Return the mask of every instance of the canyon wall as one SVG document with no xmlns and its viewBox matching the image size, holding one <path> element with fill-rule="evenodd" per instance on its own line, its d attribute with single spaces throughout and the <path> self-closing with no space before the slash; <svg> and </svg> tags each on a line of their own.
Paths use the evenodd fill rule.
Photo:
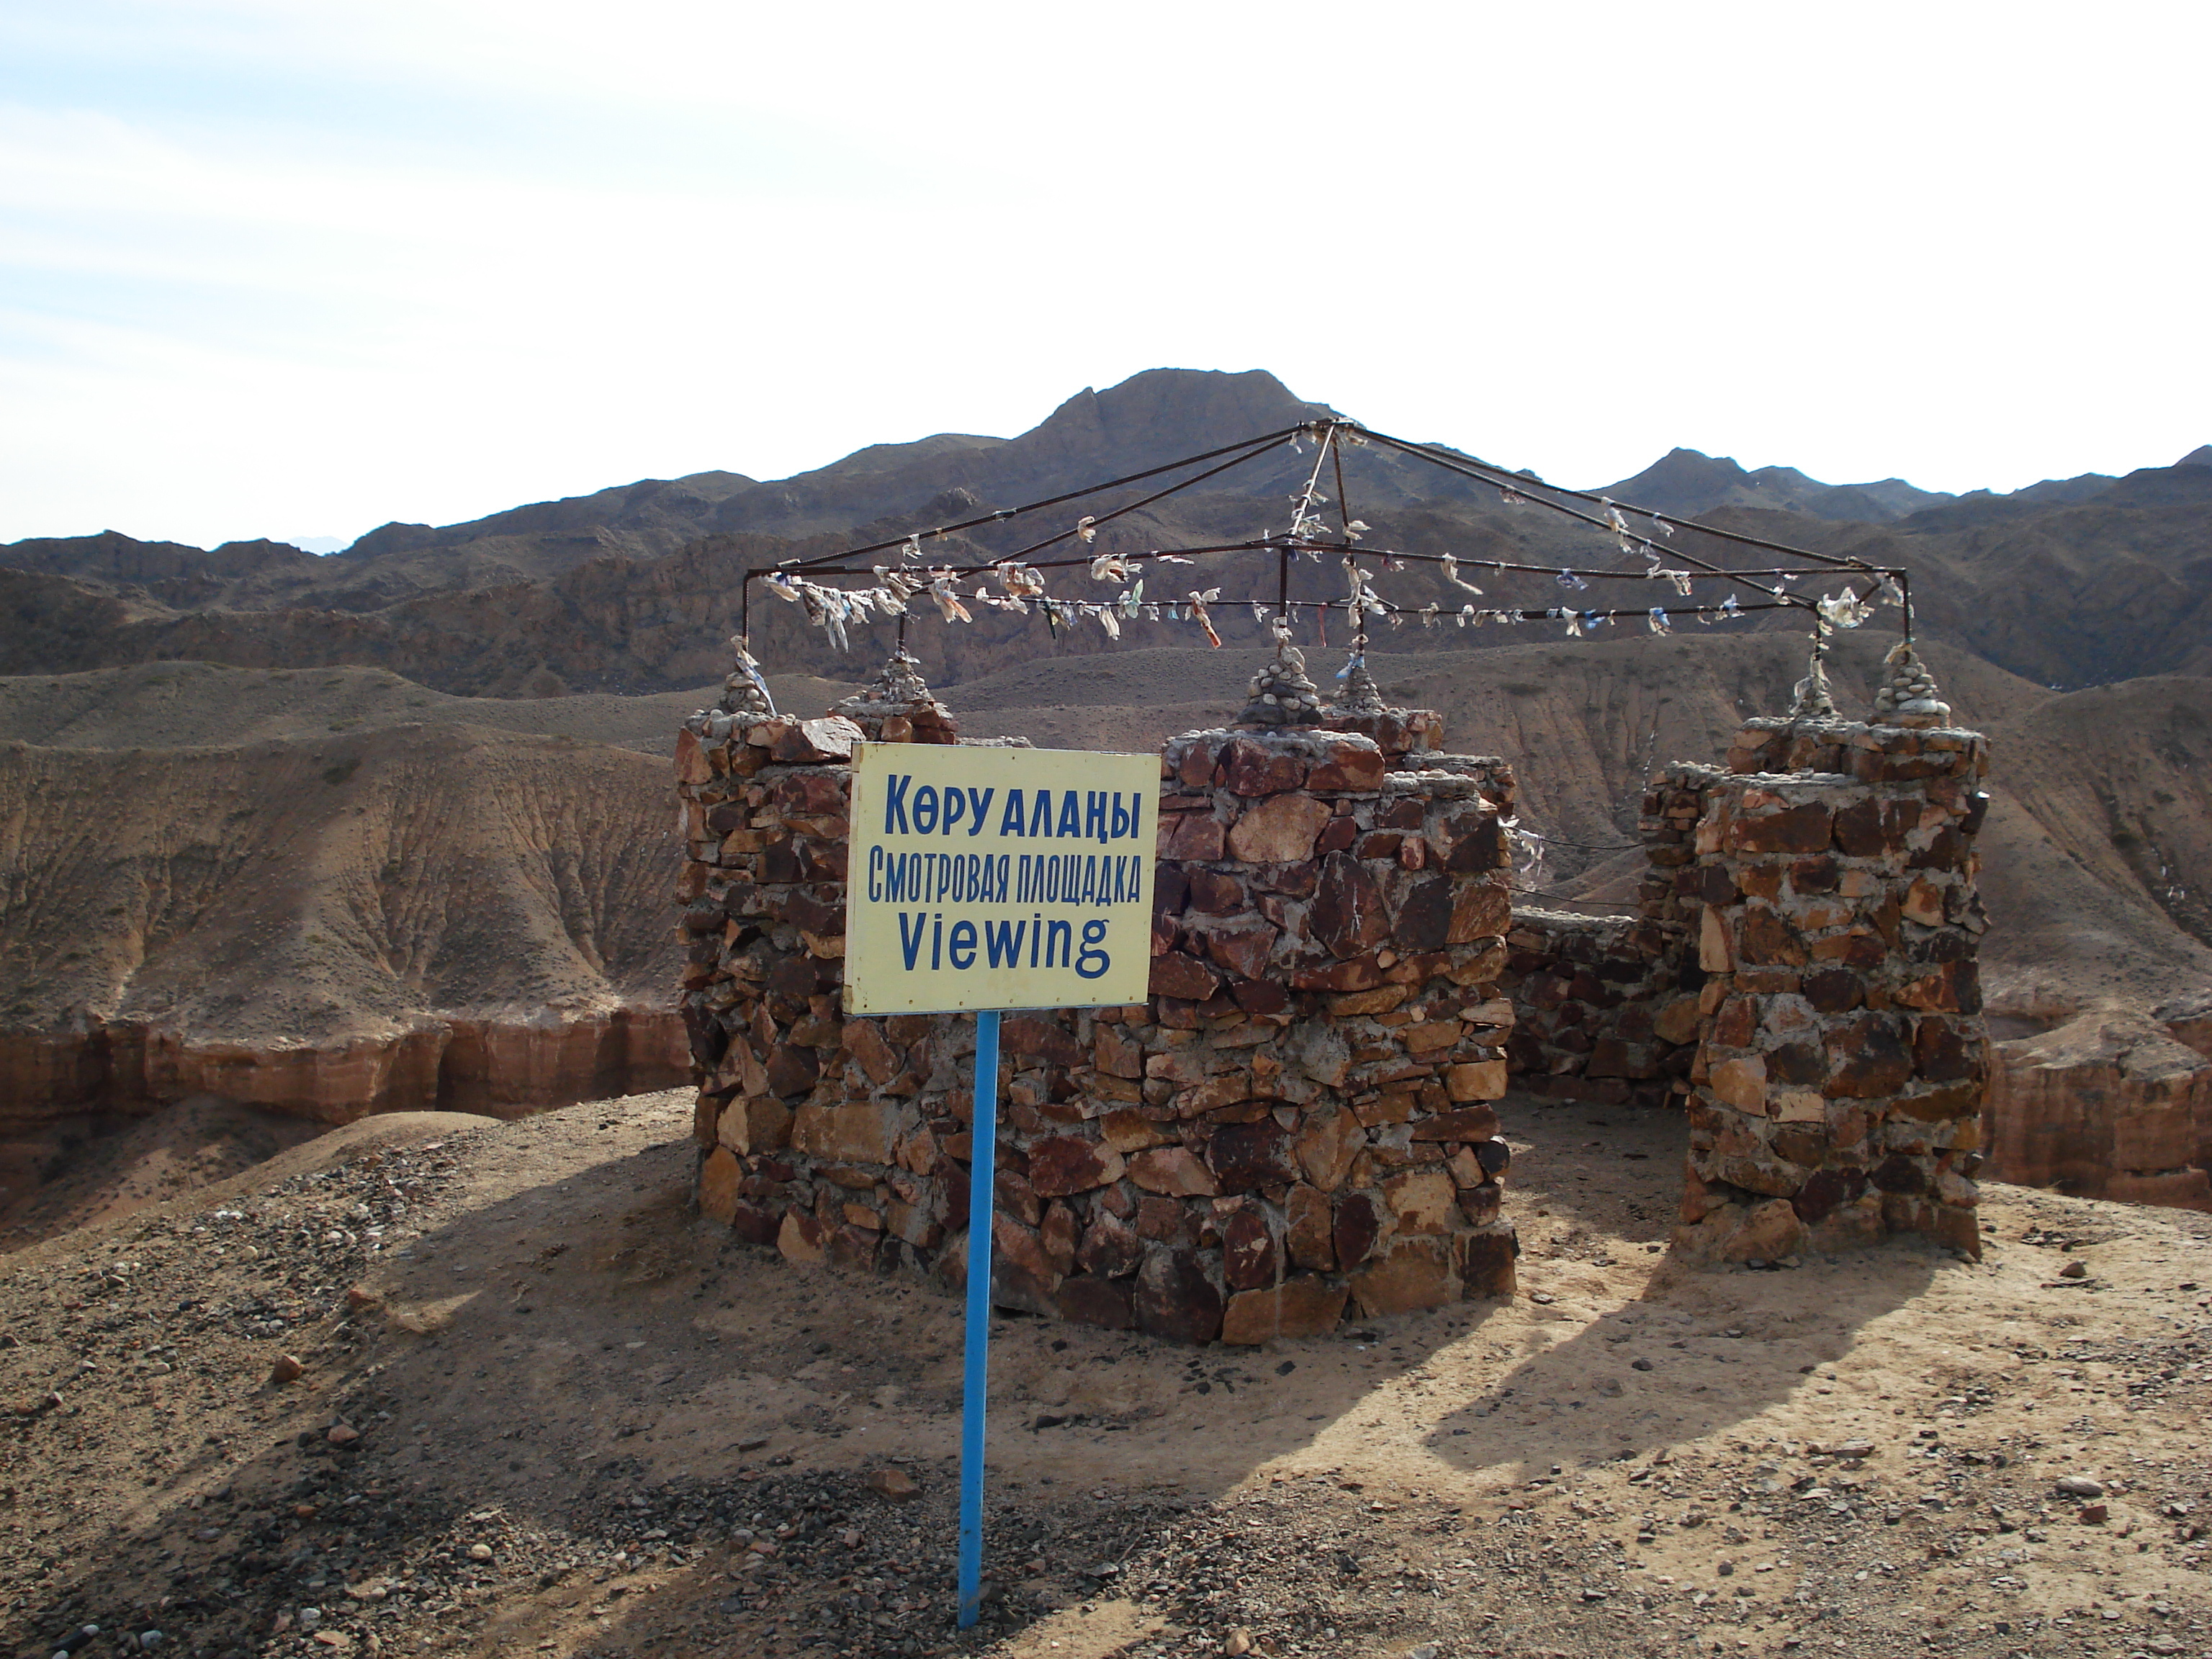
<svg viewBox="0 0 2212 1659">
<path fill-rule="evenodd" d="M 139 1115 L 188 1097 L 210 1096 L 337 1125 L 380 1112 L 443 1109 L 508 1118 L 584 1100 L 675 1086 L 689 1076 L 688 1047 L 681 1018 L 672 1008 L 620 1007 L 578 1017 L 510 1021 L 458 1018 L 433 1020 L 390 1036 L 355 1036 L 312 1043 L 199 1039 L 143 1022 L 87 1019 L 77 1031 L 0 1031 L 0 1137 L 33 1133 L 49 1121 L 82 1110 Z"/>
<path fill-rule="evenodd" d="M 2086 1013 L 2043 1033 L 1997 1044 L 1990 1097 L 1990 1173 L 1996 1178 L 2090 1196 L 2212 1211 L 2212 1058 L 2181 1037 L 2200 1036 L 2200 1024 L 2182 1017 L 2167 1024 L 2135 1012 L 2107 1008 Z"/>
</svg>

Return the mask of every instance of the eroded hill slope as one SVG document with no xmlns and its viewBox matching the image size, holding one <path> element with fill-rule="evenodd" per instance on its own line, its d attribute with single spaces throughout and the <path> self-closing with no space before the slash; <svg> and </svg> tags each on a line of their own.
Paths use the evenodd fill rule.
<svg viewBox="0 0 2212 1659">
<path fill-rule="evenodd" d="M 6 1109 L 20 1123 L 67 1104 L 216 1095 L 341 1120 L 373 1109 L 437 1103 L 489 1110 L 580 1097 L 613 1079 L 680 1075 L 680 1047 L 664 1006 L 676 963 L 666 910 L 679 851 L 661 760 L 563 737 L 420 725 L 216 748 L 87 750 L 0 744 L 0 1021 Z"/>
</svg>

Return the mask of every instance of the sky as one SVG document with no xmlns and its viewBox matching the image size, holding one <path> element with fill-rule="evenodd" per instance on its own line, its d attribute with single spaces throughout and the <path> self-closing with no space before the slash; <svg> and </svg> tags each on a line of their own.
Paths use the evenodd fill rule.
<svg viewBox="0 0 2212 1659">
<path fill-rule="evenodd" d="M 0 0 L 0 540 L 116 529 L 146 539 L 351 538 L 386 520 L 447 522 L 631 480 L 721 468 L 765 479 L 936 431 L 1017 434 L 1073 393 L 1154 367 L 1271 370 L 1297 392 L 1376 426 L 1582 485 L 1626 477 L 1678 445 L 1843 483 L 1890 477 L 1951 491 L 2170 463 L 2212 436 L 2201 67 L 2212 55 L 2212 8 L 2148 4 L 1527 4 L 1125 0 L 1117 5 L 494 0 Z"/>
</svg>

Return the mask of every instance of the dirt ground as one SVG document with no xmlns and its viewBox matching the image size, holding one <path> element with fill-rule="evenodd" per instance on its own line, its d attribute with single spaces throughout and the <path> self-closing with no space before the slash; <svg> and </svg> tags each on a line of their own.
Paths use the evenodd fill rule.
<svg viewBox="0 0 2212 1659">
<path fill-rule="evenodd" d="M 1520 1295 L 1257 1350 L 1167 1348 L 1137 1336 L 1008 1317 L 994 1331 L 988 1613 L 973 1632 L 952 1627 L 961 1309 L 918 1285 L 799 1269 L 700 1225 L 690 1213 L 687 1097 L 669 1093 L 580 1106 L 509 1124 L 445 1114 L 368 1119 L 216 1185 L 0 1256 L 0 1651 L 155 1651 L 200 1655 L 988 1655 L 1042 1659 L 1235 1653 L 1368 1656 L 1735 1654 L 2212 1655 L 2212 1471 L 2204 1455 L 2212 1358 L 2212 1218 L 1990 1188 L 1983 1264 L 1907 1245 L 1772 1272 L 1686 1270 L 1662 1249 L 1680 1176 L 1680 1120 L 1513 1099 L 1510 1207 L 1524 1241 Z"/>
</svg>

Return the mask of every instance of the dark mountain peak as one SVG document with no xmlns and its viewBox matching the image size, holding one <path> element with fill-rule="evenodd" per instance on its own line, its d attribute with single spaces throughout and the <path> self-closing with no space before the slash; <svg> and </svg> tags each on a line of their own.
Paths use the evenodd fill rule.
<svg viewBox="0 0 2212 1659">
<path fill-rule="evenodd" d="M 2180 459 L 2175 465 L 2179 466 L 2194 466 L 2212 467 L 2212 443 L 2199 447 Z"/>
<path fill-rule="evenodd" d="M 1639 473 L 1603 487 L 1600 493 L 1626 502 L 1686 516 L 1705 512 L 1723 502 L 1741 498 L 1752 487 L 1753 476 L 1732 458 L 1717 457 L 1679 446 Z"/>
<path fill-rule="evenodd" d="M 1153 463 L 1337 414 L 1328 405 L 1300 400 L 1273 375 L 1263 370 L 1236 372 L 1164 368 L 1144 371 L 1104 391 L 1086 388 L 1062 404 L 1038 426 L 1013 441 L 1046 460 L 1081 458 L 1109 472 Z"/>
<path fill-rule="evenodd" d="M 367 532 L 355 541 L 340 556 L 369 558 L 431 546 L 438 541 L 438 531 L 426 524 L 390 521 Z"/>
<path fill-rule="evenodd" d="M 1602 492 L 1621 501 L 1681 516 L 1695 516 L 1729 505 L 1800 513 L 1823 519 L 1886 522 L 1951 498 L 1946 495 L 1922 490 L 1897 477 L 1854 485 L 1828 486 L 1790 466 L 1770 466 L 1750 471 L 1731 458 L 1712 456 L 1679 447 L 1643 472 L 1606 487 Z"/>
<path fill-rule="evenodd" d="M 226 543 L 211 550 L 177 543 L 143 541 L 109 529 L 92 536 L 27 539 L 0 548 L 0 562 L 20 568 L 100 581 L 148 586 L 181 581 L 222 581 L 313 566 L 315 556 L 289 544 L 261 539 Z"/>
</svg>

